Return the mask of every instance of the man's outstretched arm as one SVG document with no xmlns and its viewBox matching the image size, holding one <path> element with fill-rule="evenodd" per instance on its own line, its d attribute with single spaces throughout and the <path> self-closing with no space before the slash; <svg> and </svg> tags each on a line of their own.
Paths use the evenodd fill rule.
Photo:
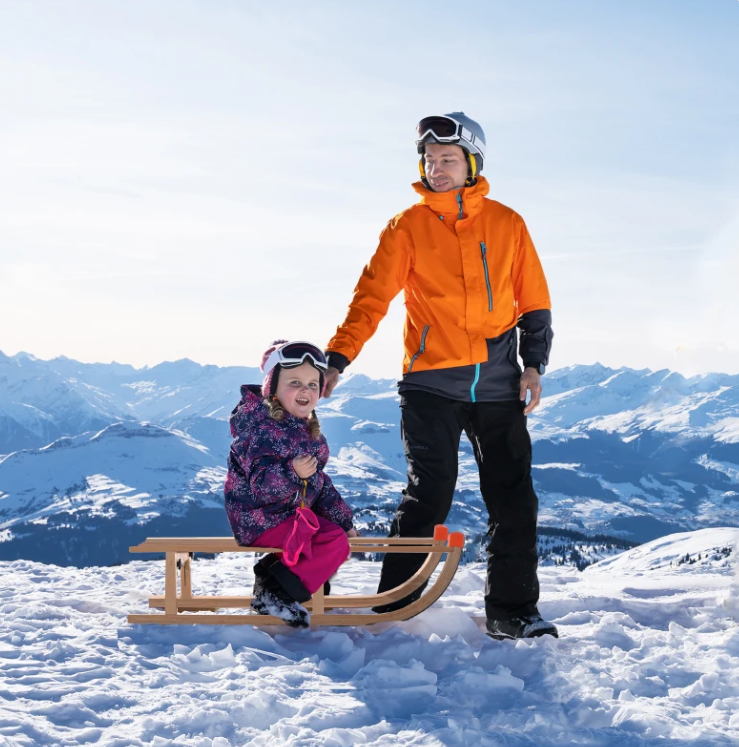
<svg viewBox="0 0 739 747">
<path fill-rule="evenodd" d="M 326 347 L 329 366 L 326 376 L 326 390 L 324 396 L 328 397 L 338 382 L 340 373 L 355 359 L 366 342 L 372 337 L 379 323 L 386 314 L 390 303 L 404 287 L 412 264 L 412 241 L 397 219 L 390 222 L 381 235 L 379 245 L 371 260 L 365 267 L 357 284 L 344 321 Z"/>
</svg>

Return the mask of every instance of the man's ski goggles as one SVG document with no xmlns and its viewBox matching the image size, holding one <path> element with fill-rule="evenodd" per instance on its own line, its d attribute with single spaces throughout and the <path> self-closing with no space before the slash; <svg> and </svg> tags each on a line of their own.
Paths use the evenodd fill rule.
<svg viewBox="0 0 739 747">
<path fill-rule="evenodd" d="M 484 158 L 485 154 L 485 144 L 463 125 L 452 118 L 444 115 L 435 115 L 423 119 L 418 123 L 416 144 L 420 153 L 429 136 L 439 143 L 458 143 L 462 141 L 471 146 L 475 152 L 479 152 Z"/>
<path fill-rule="evenodd" d="M 294 368 L 300 366 L 308 359 L 320 372 L 326 372 L 328 368 L 327 360 L 325 354 L 317 347 L 311 343 L 299 341 L 287 343 L 278 348 L 271 353 L 264 364 L 263 371 L 267 375 L 276 365 L 280 365 L 284 368 Z"/>
</svg>

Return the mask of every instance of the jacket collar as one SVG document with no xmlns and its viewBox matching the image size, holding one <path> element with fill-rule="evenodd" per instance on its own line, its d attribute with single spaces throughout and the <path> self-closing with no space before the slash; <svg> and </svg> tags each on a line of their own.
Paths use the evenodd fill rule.
<svg viewBox="0 0 739 747">
<path fill-rule="evenodd" d="M 463 209 L 466 216 L 471 217 L 476 215 L 482 210 L 483 200 L 489 191 L 489 184 L 485 177 L 479 176 L 475 185 L 471 187 L 464 187 L 459 190 L 452 190 L 448 192 L 437 193 L 424 186 L 421 181 L 415 182 L 412 186 L 421 197 L 420 203 L 427 205 L 435 212 L 441 214 L 457 214 L 459 210 L 457 195 L 461 192 Z"/>
</svg>

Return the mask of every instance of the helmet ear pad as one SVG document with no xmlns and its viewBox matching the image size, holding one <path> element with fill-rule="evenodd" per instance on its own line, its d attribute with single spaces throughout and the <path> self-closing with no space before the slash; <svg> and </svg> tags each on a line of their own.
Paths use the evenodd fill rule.
<svg viewBox="0 0 739 747">
<path fill-rule="evenodd" d="M 469 153 L 466 149 L 463 149 L 465 153 L 465 158 L 468 165 L 468 172 L 469 176 L 465 182 L 465 186 L 474 186 L 477 182 L 477 178 L 483 166 L 483 159 L 481 155 Z"/>
<path fill-rule="evenodd" d="M 431 188 L 426 176 L 424 162 L 424 154 L 422 151 L 419 161 L 419 165 L 420 179 L 423 184 L 427 189 L 431 189 Z"/>
</svg>

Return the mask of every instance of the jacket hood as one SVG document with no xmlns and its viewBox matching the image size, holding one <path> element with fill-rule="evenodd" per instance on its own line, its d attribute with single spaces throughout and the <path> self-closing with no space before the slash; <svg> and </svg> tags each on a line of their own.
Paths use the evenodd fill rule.
<svg viewBox="0 0 739 747">
<path fill-rule="evenodd" d="M 459 207 L 457 199 L 460 189 L 456 189 L 445 192 L 434 192 L 419 181 L 412 184 L 414 189 L 421 197 L 420 203 L 427 205 L 435 212 L 441 214 L 447 214 L 458 213 Z M 489 183 L 485 177 L 479 175 L 474 186 L 461 188 L 461 194 L 464 212 L 469 216 L 476 214 L 482 209 L 483 199 L 489 192 Z"/>
<path fill-rule="evenodd" d="M 241 399 L 231 413 L 230 422 L 232 436 L 236 437 L 238 433 L 242 432 L 250 425 L 254 423 L 255 419 L 267 416 L 267 409 L 264 403 L 262 395 L 262 387 L 259 385 L 242 385 L 240 389 Z"/>
<path fill-rule="evenodd" d="M 243 407 L 251 411 L 256 409 L 263 405 L 262 385 L 243 385 L 240 387 L 241 399 L 237 407 Z"/>
</svg>

